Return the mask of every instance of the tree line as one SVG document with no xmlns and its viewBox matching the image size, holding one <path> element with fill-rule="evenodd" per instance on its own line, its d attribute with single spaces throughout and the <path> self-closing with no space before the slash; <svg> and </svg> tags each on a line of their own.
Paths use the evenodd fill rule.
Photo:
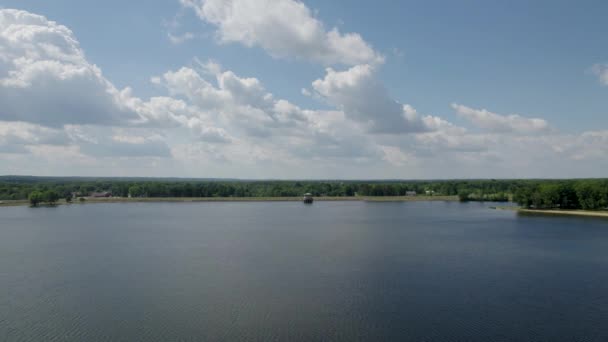
<svg viewBox="0 0 608 342">
<path fill-rule="evenodd" d="M 129 196 L 136 197 L 283 197 L 300 196 L 305 193 L 310 193 L 316 196 L 403 196 L 412 191 L 420 195 L 430 194 L 434 195 L 455 196 L 464 193 L 467 200 L 494 200 L 497 194 L 508 193 L 527 181 L 495 180 L 406 181 L 342 181 L 338 180 L 318 181 L 275 181 L 201 180 L 146 180 L 114 179 L 108 178 L 96 180 L 73 178 L 45 178 L 41 179 L 29 177 L 20 178 L 14 177 L 0 177 L 0 200 L 11 200 L 26 199 L 34 191 L 42 192 L 52 190 L 58 193 L 62 199 L 75 193 L 82 196 L 87 196 L 94 192 L 108 191 L 114 196 L 125 197 Z"/>
<path fill-rule="evenodd" d="M 310 193 L 314 196 L 404 196 L 408 192 L 415 191 L 418 195 L 457 196 L 463 201 L 513 201 L 526 208 L 553 208 L 594 210 L 608 207 L 608 179 L 568 180 L 474 180 L 374 181 L 338 180 L 316 181 L 256 181 L 177 179 L 113 178 L 44 178 L 11 176 L 13 177 L 0 177 L 0 200 L 11 200 L 34 199 L 33 203 L 53 203 L 62 198 L 70 200 L 75 193 L 77 197 L 85 197 L 95 192 L 109 191 L 115 197 L 286 197 L 300 196 L 305 193 Z"/>
<path fill-rule="evenodd" d="M 514 201 L 524 208 L 547 209 L 572 209 L 597 210 L 608 209 L 608 180 L 567 180 L 547 183 L 534 184 L 518 189 L 514 194 Z"/>
</svg>

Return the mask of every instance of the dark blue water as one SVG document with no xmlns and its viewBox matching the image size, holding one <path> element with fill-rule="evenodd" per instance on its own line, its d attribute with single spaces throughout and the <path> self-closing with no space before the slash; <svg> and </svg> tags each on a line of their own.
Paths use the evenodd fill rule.
<svg viewBox="0 0 608 342">
<path fill-rule="evenodd" d="M 320 202 L 314 204 L 268 203 L 200 203 L 98 204 L 63 206 L 55 208 L 0 208 L 0 341 L 429 341 L 608 341 L 608 220 L 517 215 L 513 212 L 486 209 L 489 204 Z"/>
</svg>

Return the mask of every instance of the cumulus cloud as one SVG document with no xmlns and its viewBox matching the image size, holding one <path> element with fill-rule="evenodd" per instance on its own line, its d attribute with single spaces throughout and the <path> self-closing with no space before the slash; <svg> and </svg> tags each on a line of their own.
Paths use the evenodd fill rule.
<svg viewBox="0 0 608 342">
<path fill-rule="evenodd" d="M 8 122 L 0 126 L 0 143 L 3 151 L 26 153 L 33 147 L 52 144 L 71 148 L 76 147 L 82 154 L 100 157 L 121 156 L 137 157 L 142 156 L 171 157 L 167 142 L 157 136 L 136 140 L 112 136 L 112 127 L 143 127 L 170 130 L 187 129 L 195 138 L 207 141 L 229 142 L 225 131 L 203 124 L 208 121 L 204 111 L 192 104 L 169 96 L 154 97 L 146 101 L 133 96 L 130 88 L 119 90 L 104 77 L 100 69 L 86 59 L 85 55 L 71 30 L 42 16 L 19 10 L 0 9 L 0 104 L 0 119 Z"/>
<path fill-rule="evenodd" d="M 188 121 L 188 126 L 192 131 L 195 137 L 202 141 L 209 143 L 230 143 L 232 139 L 226 130 L 222 128 L 214 127 L 210 126 L 198 118 L 194 118 Z"/>
<path fill-rule="evenodd" d="M 37 15 L 17 10 L 0 10 L 0 150 L 4 163 L 0 162 L 0 173 L 30 173 L 34 169 L 64 174 L 68 166 L 71 173 L 108 174 L 215 176 L 259 178 L 277 177 L 414 178 L 445 177 L 448 169 L 450 177 L 514 177 L 513 170 L 528 170 L 523 176 L 598 175 L 598 165 L 608 165 L 608 132 L 601 130 L 567 134 L 551 129 L 547 121 L 515 114 L 503 115 L 455 104 L 454 111 L 482 130 L 472 132 L 436 116 L 420 114 L 413 106 L 396 101 L 377 78 L 380 56 L 358 35 L 326 29 L 301 2 L 292 0 L 254 1 L 183 0 L 184 5 L 194 8 L 203 19 L 217 26 L 219 40 L 226 42 L 237 41 L 249 46 L 260 46 L 276 57 L 301 57 L 317 63 L 347 65 L 345 70 L 330 68 L 301 93 L 333 107 L 325 110 L 303 108 L 286 99 L 276 98 L 259 79 L 238 74 L 212 62 L 195 62 L 193 67 L 176 68 L 150 80 L 166 94 L 146 99 L 135 97 L 130 89 L 118 90 L 85 55 L 70 29 Z M 607 67 L 598 65 L 594 70 L 601 78 Z M 268 6 L 264 12 L 255 12 L 262 5 Z"/>
<path fill-rule="evenodd" d="M 275 57 L 301 57 L 324 64 L 342 64 L 353 66 L 343 72 L 328 68 L 324 78 L 313 81 L 314 94 L 306 88 L 302 90 L 303 94 L 319 98 L 345 112 L 347 119 L 357 121 L 373 133 L 417 133 L 436 129 L 435 125 L 442 124 L 437 118 L 419 116 L 391 98 L 387 90 L 376 78 L 377 67 L 384 59 L 356 33 L 341 34 L 337 29 L 327 30 L 321 21 L 315 18 L 308 7 L 300 1 L 288 0 L 269 1 L 233 0 L 228 1 L 212 0 L 180 0 L 184 6 L 194 9 L 200 18 L 216 26 L 219 39 L 224 42 L 240 42 L 247 46 L 260 46 Z M 230 98 L 237 103 L 249 105 L 266 113 L 273 113 L 267 108 L 275 101 L 264 90 L 257 79 L 242 79 L 229 72 L 218 74 L 218 89 L 197 77 L 192 69 L 183 69 L 172 74 L 165 74 L 164 78 L 172 93 L 186 95 L 204 107 L 223 102 Z M 264 129 L 254 129 L 257 134 L 267 134 Z M 193 88 L 199 93 L 194 97 Z M 250 114 L 255 114 L 257 110 L 250 110 Z M 258 113 L 259 120 L 264 116 Z"/>
<path fill-rule="evenodd" d="M 25 122 L 12 122 L 0 121 L 0 153 L 29 153 L 32 146 L 41 145 L 50 145 L 59 146 L 69 144 L 70 139 L 66 133 L 61 129 L 56 129 L 44 127 L 38 125 Z"/>
<path fill-rule="evenodd" d="M 399 166 L 405 165 L 409 162 L 411 162 L 411 157 L 407 154 L 402 151 L 399 147 L 393 146 L 380 146 L 384 154 L 383 159 L 391 164 Z"/>
<path fill-rule="evenodd" d="M 342 111 L 325 111 L 304 109 L 284 99 L 278 99 L 265 89 L 261 81 L 255 78 L 242 77 L 231 71 L 225 71 L 216 63 L 199 63 L 199 70 L 184 67 L 176 71 L 170 71 L 159 77 L 154 78 L 154 82 L 165 87 L 172 96 L 179 97 L 193 104 L 208 115 L 205 120 L 189 119 L 189 125 L 201 141 L 209 143 L 231 143 L 223 148 L 225 154 L 216 149 L 210 154 L 208 148 L 197 149 L 218 160 L 234 160 L 235 156 L 242 156 L 241 150 L 250 148 L 252 144 L 258 147 L 255 151 L 261 159 L 260 153 L 271 153 L 270 160 L 280 155 L 283 162 L 296 159 L 329 160 L 345 159 L 362 160 L 381 157 L 381 153 L 374 142 L 370 140 L 357 124 L 347 118 Z"/>
<path fill-rule="evenodd" d="M 49 128 L 25 122 L 12 122 L 0 121 L 0 139 L 24 145 L 37 144 L 62 145 L 69 142 L 69 138 L 63 130 Z"/>
<path fill-rule="evenodd" d="M 432 117 L 421 117 L 411 106 L 403 105 L 391 98 L 386 88 L 376 79 L 374 66 L 367 64 L 352 67 L 345 71 L 336 71 L 331 68 L 327 68 L 325 78 L 313 81 L 312 87 L 318 97 L 344 111 L 347 118 L 359 122 L 365 126 L 370 133 L 416 133 L 429 131 L 435 129 L 441 122 Z"/>
<path fill-rule="evenodd" d="M 201 76 L 197 71 L 191 68 L 183 67 L 176 71 L 169 71 L 160 77 L 153 78 L 151 82 L 164 86 L 172 96 L 180 96 L 184 97 L 197 106 L 201 108 L 210 110 L 222 107 L 225 102 L 230 100 L 230 94 L 215 87 L 208 81 Z"/>
<path fill-rule="evenodd" d="M 9 9 L 0 9 L 0 104 L 0 120 L 29 122 L 49 127 L 59 128 L 66 124 L 77 125 L 133 126 L 140 125 L 173 126 L 186 126 L 188 118 L 200 114 L 182 101 L 169 97 L 156 97 L 146 101 L 133 96 L 130 88 L 119 90 L 102 75 L 101 69 L 88 61 L 73 33 L 66 27 L 44 17 L 24 11 Z"/>
<path fill-rule="evenodd" d="M 41 16 L 24 11 L 9 9 L 0 9 L 0 104 L 0 120 L 23 121 L 58 127 L 64 124 L 112 124 L 123 123 L 138 117 L 133 110 L 123 105 L 121 92 L 103 77 L 100 69 L 86 60 L 85 56 L 73 34 L 67 27 L 60 25 Z"/>
<path fill-rule="evenodd" d="M 601 84 L 606 85 L 608 86 L 608 64 L 595 64 L 591 69 L 594 74 L 598 77 Z"/>
<path fill-rule="evenodd" d="M 183 6 L 192 8 L 201 19 L 216 26 L 219 40 L 226 43 L 233 42 L 239 42 L 249 47 L 258 46 L 264 49 L 272 56 L 280 58 L 301 58 L 327 65 L 336 64 L 354 65 L 364 63 L 374 63 L 382 61 L 383 57 L 373 50 L 371 46 L 357 33 L 341 33 L 338 28 L 326 29 L 322 22 L 314 17 L 310 9 L 303 2 L 292 0 L 180 0 Z"/>
<path fill-rule="evenodd" d="M 491 112 L 485 109 L 475 109 L 455 103 L 451 105 L 458 115 L 466 119 L 476 126 L 489 131 L 497 133 L 532 133 L 545 132 L 550 130 L 550 126 L 546 120 L 538 118 L 527 118 L 517 114 L 503 115 Z"/>
<path fill-rule="evenodd" d="M 277 128 L 294 127 L 306 120 L 303 110 L 286 100 L 282 99 L 275 99 L 271 93 L 267 92 L 260 81 L 255 78 L 238 77 L 233 71 L 223 71 L 219 65 L 212 63 L 203 64 L 203 73 L 191 68 L 183 67 L 176 71 L 170 71 L 154 79 L 156 83 L 165 87 L 172 96 L 181 97 L 193 104 L 202 112 L 207 114 L 206 120 L 196 122 L 199 127 L 201 122 L 208 124 L 212 122 L 220 128 L 225 127 L 237 129 L 242 133 L 254 136 L 269 136 L 273 130 L 278 134 Z M 209 74 L 216 79 L 213 83 L 204 77 Z M 215 127 L 206 132 L 219 132 Z"/>
<path fill-rule="evenodd" d="M 59 145 L 65 143 L 67 140 L 67 136 L 60 131 L 39 126 L 24 122 L 10 122 L 0 121 L 0 153 L 29 153 L 28 146 L 39 144 Z"/>
<path fill-rule="evenodd" d="M 169 148 L 165 140 L 160 136 L 138 128 L 140 135 L 134 132 L 127 132 L 122 129 L 97 126 L 68 125 L 61 128 L 51 128 L 25 122 L 8 122 L 0 121 L 0 153 L 29 153 L 46 149 L 54 151 L 61 149 L 76 151 L 82 156 L 105 157 L 170 157 Z"/>
<path fill-rule="evenodd" d="M 80 153 L 83 155 L 100 158 L 117 157 L 156 157 L 167 158 L 171 157 L 169 145 L 164 137 L 147 129 L 138 128 L 136 129 L 112 128 L 93 126 L 70 125 L 65 127 L 66 134 L 71 138 L 70 145 L 77 147 Z"/>
</svg>

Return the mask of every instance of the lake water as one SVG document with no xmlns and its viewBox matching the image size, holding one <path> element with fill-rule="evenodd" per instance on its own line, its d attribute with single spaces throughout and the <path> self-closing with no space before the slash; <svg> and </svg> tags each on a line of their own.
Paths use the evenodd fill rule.
<svg viewBox="0 0 608 342">
<path fill-rule="evenodd" d="M 72 205 L 53 208 L 0 208 L 0 341 L 470 341 L 608 341 L 608 220 L 582 218 L 519 216 L 515 212 L 488 210 L 489 203 L 409 202 L 405 203 L 317 202 L 310 206 L 295 202 L 229 203 L 169 203 Z"/>
</svg>

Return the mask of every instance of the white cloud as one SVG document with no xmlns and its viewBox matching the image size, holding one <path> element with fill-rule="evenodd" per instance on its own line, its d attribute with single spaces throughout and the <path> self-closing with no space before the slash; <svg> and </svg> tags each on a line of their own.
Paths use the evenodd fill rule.
<svg viewBox="0 0 608 342">
<path fill-rule="evenodd" d="M 3 106 L 0 119 L 13 120 L 0 126 L 0 153 L 15 155 L 55 156 L 67 165 L 77 165 L 108 170 L 102 165 L 123 165 L 121 158 L 170 158 L 181 144 L 198 141 L 205 156 L 214 162 L 229 161 L 235 163 L 290 163 L 306 155 L 312 158 L 356 158 L 373 155 L 373 146 L 364 137 L 357 137 L 354 128 L 343 134 L 340 127 L 348 127 L 343 115 L 302 109 L 286 100 L 274 98 L 257 79 L 240 77 L 230 71 L 222 71 L 219 65 L 212 63 L 201 65 L 202 74 L 192 69 L 184 68 L 152 79 L 153 83 L 164 85 L 171 96 L 154 97 L 146 101 L 133 96 L 129 88 L 119 91 L 103 76 L 100 69 L 86 60 L 84 53 L 70 30 L 43 17 L 22 11 L 2 10 L 0 25 L 0 71 Z M 212 76 L 216 81 L 209 82 L 202 76 Z M 44 157 L 47 164 L 57 165 Z M 35 163 L 22 160 L 26 166 Z"/>
<path fill-rule="evenodd" d="M 169 97 L 156 97 L 146 101 L 133 96 L 130 88 L 119 90 L 105 78 L 99 68 L 89 62 L 72 32 L 66 27 L 49 20 L 44 17 L 23 11 L 8 9 L 0 9 L 0 104 L 0 120 L 28 122 L 58 128 L 67 124 L 78 125 L 135 126 L 139 125 L 158 126 L 186 126 L 189 117 L 201 115 L 182 101 Z"/>
<path fill-rule="evenodd" d="M 475 134 L 463 133 L 459 134 L 453 131 L 439 131 L 426 134 L 417 135 L 415 138 L 416 143 L 415 148 L 417 154 L 440 155 L 444 153 L 463 152 L 481 152 L 486 151 L 497 141 L 491 136 L 480 134 Z"/>
<path fill-rule="evenodd" d="M 564 143 L 564 141 L 556 142 L 553 146 L 554 148 L 558 147 L 557 152 L 567 153 L 571 159 L 578 160 L 604 160 L 608 158 L 608 130 L 602 130 L 598 131 L 588 131 L 584 132 L 579 136 L 575 137 L 573 143 L 569 144 Z"/>
<path fill-rule="evenodd" d="M 49 128 L 25 122 L 10 122 L 0 121 L 0 145 L 7 144 L 18 144 L 22 146 L 39 144 L 56 145 L 62 145 L 67 144 L 70 140 L 63 130 Z"/>
<path fill-rule="evenodd" d="M 181 26 L 181 20 L 183 17 L 183 11 L 180 11 L 169 20 L 165 19 L 162 20 L 162 26 L 165 28 L 167 37 L 170 42 L 175 45 L 183 44 L 184 43 L 197 37 L 197 35 L 192 32 L 184 31 Z"/>
<path fill-rule="evenodd" d="M 213 62 L 201 63 L 167 72 L 150 80 L 167 94 L 145 100 L 132 95 L 131 89 L 117 90 L 86 57 L 70 30 L 43 17 L 21 11 L 0 9 L 0 173 L 43 173 L 50 174 L 206 176 L 261 178 L 377 178 L 499 177 L 598 176 L 608 165 L 608 133 L 602 130 L 565 134 L 553 130 L 545 120 L 514 115 L 502 115 L 454 104 L 456 112 L 483 130 L 474 133 L 435 116 L 421 114 L 410 105 L 397 102 L 377 78 L 378 56 L 358 35 L 348 35 L 326 29 L 301 2 L 280 0 L 263 15 L 243 18 L 243 8 L 268 2 L 227 1 L 222 8 L 204 8 L 220 4 L 216 1 L 184 1 L 216 19 L 208 20 L 218 26 L 219 39 L 263 47 L 276 57 L 301 57 L 325 64 L 342 63 L 351 66 L 343 71 L 330 68 L 302 94 L 331 105 L 331 110 L 316 110 L 303 108 L 286 99 L 277 98 L 265 87 L 260 79 L 239 75 Z M 264 21 L 279 25 L 270 36 L 263 36 L 267 31 Z M 596 72 L 600 77 L 606 68 L 598 65 Z M 278 16 L 275 6 L 285 12 L 285 18 Z M 360 56 L 350 49 L 358 44 Z M 239 32 L 245 26 L 252 31 Z M 350 37 L 356 44 L 348 45 Z"/>
<path fill-rule="evenodd" d="M 370 133 L 419 133 L 435 129 L 437 124 L 433 117 L 421 117 L 409 106 L 405 106 L 392 99 L 384 86 L 376 79 L 374 66 L 367 64 L 354 66 L 345 71 L 336 71 L 331 68 L 327 68 L 325 78 L 313 81 L 312 86 L 317 96 L 344 111 L 347 118 L 363 124 Z"/>
<path fill-rule="evenodd" d="M 224 153 L 220 159 L 217 148 L 210 155 L 208 148 L 196 149 L 217 160 L 233 160 L 233 155 L 242 155 L 241 151 L 254 145 L 258 147 L 258 158 L 262 158 L 259 151 L 272 151 L 273 158 L 280 155 L 283 162 L 299 159 L 324 160 L 335 160 L 349 158 L 357 161 L 381 157 L 381 152 L 377 147 L 354 122 L 348 120 L 342 111 L 320 111 L 303 109 L 284 99 L 277 99 L 267 91 L 258 79 L 241 77 L 230 71 L 224 71 L 217 63 L 201 63 L 201 70 L 182 68 L 174 72 L 170 71 L 159 77 L 154 79 L 156 83 L 165 86 L 173 96 L 182 97 L 208 114 L 207 121 L 190 119 L 192 131 L 197 132 L 200 140 L 210 143 L 230 142 L 232 146 L 225 146 L 223 151 L 229 151 L 230 155 Z M 215 82 L 208 81 L 204 76 L 214 76 Z"/>
<path fill-rule="evenodd" d="M 497 114 L 484 109 L 475 109 L 462 105 L 453 103 L 451 106 L 460 116 L 468 120 L 478 127 L 496 133 L 516 133 L 520 134 L 531 133 L 545 132 L 550 130 L 550 126 L 546 120 L 538 118 L 527 118 L 517 114 L 503 115 Z"/>
<path fill-rule="evenodd" d="M 167 36 L 168 38 L 171 43 L 176 45 L 181 44 L 187 41 L 191 40 L 195 38 L 194 34 L 190 32 L 186 32 L 181 34 L 176 34 L 169 32 L 168 31 Z"/>
<path fill-rule="evenodd" d="M 65 124 L 110 124 L 123 123 L 138 117 L 135 112 L 121 103 L 121 93 L 108 81 L 104 78 L 99 68 L 88 62 L 72 32 L 67 28 L 43 17 L 23 11 L 8 9 L 0 9 L 0 104 L 0 119 L 4 120 L 33 122 L 56 127 Z"/>
<path fill-rule="evenodd" d="M 136 98 L 129 98 L 128 105 L 136 111 L 142 117 L 132 126 L 166 128 L 188 127 L 188 123 L 191 118 L 197 118 L 201 119 L 205 117 L 205 113 L 195 106 L 182 100 L 171 97 L 163 96 L 153 97 L 146 101 Z"/>
<path fill-rule="evenodd" d="M 209 125 L 211 121 L 218 127 L 237 129 L 243 134 L 255 136 L 268 136 L 279 127 L 294 127 L 306 120 L 300 108 L 283 99 L 276 100 L 272 94 L 266 91 L 260 81 L 255 78 L 241 78 L 231 71 L 222 71 L 220 65 L 209 63 L 203 66 L 203 74 L 191 68 L 184 67 L 174 72 L 170 71 L 155 80 L 155 82 L 165 87 L 172 96 L 181 97 L 190 102 L 207 115 L 204 121 Z M 205 74 L 215 76 L 215 85 L 204 78 Z M 281 134 L 279 131 L 272 134 Z"/>
<path fill-rule="evenodd" d="M 180 0 L 182 5 L 194 9 L 197 15 L 203 20 L 217 26 L 217 36 L 222 43 L 239 42 L 249 47 L 259 46 L 266 50 L 272 56 L 280 58 L 301 58 L 328 65 L 337 64 L 354 65 L 364 63 L 375 63 L 380 62 L 384 59 L 357 33 L 342 33 L 336 28 L 327 30 L 321 21 L 314 17 L 310 9 L 302 2 L 294 0 Z"/>
<path fill-rule="evenodd" d="M 230 143 L 232 139 L 226 130 L 222 128 L 214 127 L 210 126 L 198 118 L 194 118 L 188 121 L 188 125 L 192 131 L 195 136 L 202 141 L 210 143 Z"/>
<path fill-rule="evenodd" d="M 205 110 L 210 110 L 222 107 L 225 102 L 230 100 L 230 94 L 226 91 L 215 87 L 201 76 L 197 71 L 191 68 L 183 67 L 176 71 L 169 71 L 160 77 L 154 78 L 153 82 L 163 85 L 169 92 L 173 96 L 183 96 L 197 106 Z"/>
<path fill-rule="evenodd" d="M 608 86 L 608 64 L 595 64 L 591 69 L 594 74 L 598 77 L 601 84 L 606 85 Z"/>
<path fill-rule="evenodd" d="M 137 132 L 128 132 L 123 129 L 98 126 L 67 125 L 62 128 L 51 128 L 24 122 L 6 122 L 0 121 L 0 153 L 17 153 L 26 154 L 36 151 L 50 150 L 55 151 L 62 149 L 77 151 L 81 157 L 87 156 L 102 157 L 148 157 L 152 156 L 159 157 L 170 157 L 168 146 L 161 136 L 149 132 L 145 129 L 137 129 Z"/>
<path fill-rule="evenodd" d="M 393 146 L 382 146 L 381 148 L 384 153 L 383 159 L 392 164 L 399 166 L 403 166 L 412 160 L 410 156 L 402 151 L 400 148 Z"/>
<path fill-rule="evenodd" d="M 79 152 L 83 155 L 98 158 L 129 157 L 152 157 L 171 158 L 171 153 L 165 137 L 145 128 L 132 128 L 128 129 L 120 128 L 110 128 L 98 126 L 77 126 L 71 125 L 65 127 L 65 131 L 69 135 L 71 140 L 70 145 L 78 148 Z"/>
</svg>

